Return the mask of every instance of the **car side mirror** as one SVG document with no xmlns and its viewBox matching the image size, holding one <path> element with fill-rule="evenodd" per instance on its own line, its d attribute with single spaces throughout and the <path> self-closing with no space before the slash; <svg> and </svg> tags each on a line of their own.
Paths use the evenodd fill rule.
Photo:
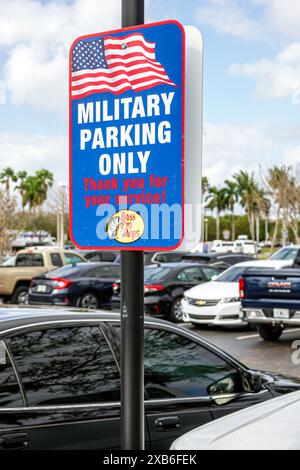
<svg viewBox="0 0 300 470">
<path fill-rule="evenodd" d="M 262 388 L 262 384 L 263 384 L 261 375 L 259 373 L 255 372 L 248 372 L 244 374 L 243 378 L 243 382 L 244 390 L 249 392 L 256 393 L 260 392 Z"/>
<path fill-rule="evenodd" d="M 262 388 L 262 380 L 261 375 L 260 375 L 257 373 L 253 373 L 252 376 L 253 388 L 253 392 L 256 393 L 260 392 Z"/>
<path fill-rule="evenodd" d="M 217 279 L 218 275 L 214 275 L 211 277 L 211 281 L 215 281 Z"/>
</svg>

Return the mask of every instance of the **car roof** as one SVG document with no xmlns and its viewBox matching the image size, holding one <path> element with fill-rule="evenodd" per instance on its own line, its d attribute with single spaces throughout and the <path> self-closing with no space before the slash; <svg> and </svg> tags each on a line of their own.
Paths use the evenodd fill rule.
<svg viewBox="0 0 300 470">
<path fill-rule="evenodd" d="M 267 259 L 269 260 L 254 260 L 241 262 L 236 264 L 232 266 L 230 266 L 230 268 L 237 267 L 262 267 L 269 268 L 267 267 L 274 268 L 279 267 L 279 265 L 281 265 L 284 260 L 271 260 Z"/>
<path fill-rule="evenodd" d="M 0 308 L 0 334 L 6 330 L 12 328 L 25 326 L 33 323 L 46 324 L 50 322 L 63 321 L 93 320 L 98 321 L 105 321 L 120 320 L 120 314 L 102 310 L 100 311 L 91 311 L 87 309 L 80 308 L 73 308 L 57 307 L 53 306 L 49 307 L 45 306 L 4 306 Z M 151 322 L 166 323 L 165 321 L 157 319 L 151 317 Z"/>
<path fill-rule="evenodd" d="M 164 263 L 158 264 L 154 263 L 151 265 L 146 266 L 147 268 L 162 267 L 170 268 L 174 269 L 176 268 L 180 269 L 197 266 L 205 268 L 212 267 L 213 269 L 213 266 L 208 266 L 208 264 L 199 262 L 200 263 L 194 262 L 187 262 L 183 261 L 185 262 L 174 262 Z"/>
<path fill-rule="evenodd" d="M 98 267 L 107 266 L 120 266 L 120 263 L 114 262 L 98 262 L 94 261 L 92 262 L 85 262 L 71 263 L 67 265 L 62 266 L 55 268 L 55 270 L 62 269 L 69 267 L 77 268 L 78 267 L 88 269 L 86 270 Z M 53 272 L 49 270 L 47 274 Z"/>
<path fill-rule="evenodd" d="M 184 258 L 194 257 L 205 258 L 210 258 L 237 257 L 251 257 L 251 255 L 241 253 L 215 252 L 211 252 L 207 253 L 203 252 L 204 253 L 201 252 L 197 253 L 189 253 L 184 256 Z"/>
<path fill-rule="evenodd" d="M 232 450 L 245 449 L 249 450 L 260 449 L 276 450 L 285 449 L 299 449 L 300 445 L 300 422 L 298 418 L 300 411 L 300 391 L 296 391 L 250 407 L 224 417 L 193 430 L 185 434 L 177 439 L 174 444 L 174 449 L 213 450 Z"/>
</svg>

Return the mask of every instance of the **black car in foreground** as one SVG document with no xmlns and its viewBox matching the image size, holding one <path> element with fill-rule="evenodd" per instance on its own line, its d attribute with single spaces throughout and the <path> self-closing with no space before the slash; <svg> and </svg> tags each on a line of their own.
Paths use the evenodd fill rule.
<svg viewBox="0 0 300 470">
<path fill-rule="evenodd" d="M 90 263 L 78 263 L 74 265 L 69 265 L 46 273 L 33 278 L 29 291 L 29 304 L 44 304 L 72 306 L 95 309 L 99 307 L 109 307 L 112 294 L 112 285 L 120 276 L 120 264 L 114 263 Z"/>
<path fill-rule="evenodd" d="M 194 263 L 181 263 L 164 263 L 158 266 L 154 265 L 146 267 L 144 273 L 144 298 L 145 314 L 160 318 L 164 318 L 176 322 L 181 321 L 182 317 L 181 302 L 184 292 L 194 286 L 211 280 L 213 276 L 220 274 L 220 270 L 217 268 Z M 112 298 L 112 308 L 116 310 L 120 310 L 120 281 L 113 285 L 114 294 Z"/>
<path fill-rule="evenodd" d="M 0 449 L 12 450 L 25 449 L 95 450 L 120 448 L 120 316 L 109 312 L 74 311 L 58 308 L 8 308 L 0 308 Z M 145 349 L 144 358 L 145 380 L 145 449 L 168 449 L 174 440 L 188 431 L 230 413 L 283 394 L 300 389 L 300 381 L 264 372 L 251 370 L 221 350 L 193 332 L 167 322 L 145 317 Z"/>
</svg>

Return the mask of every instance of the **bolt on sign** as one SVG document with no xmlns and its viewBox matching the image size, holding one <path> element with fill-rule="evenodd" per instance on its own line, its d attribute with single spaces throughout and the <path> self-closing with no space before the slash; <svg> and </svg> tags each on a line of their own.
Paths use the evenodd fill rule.
<svg viewBox="0 0 300 470">
<path fill-rule="evenodd" d="M 183 27 L 176 20 L 157 23 L 79 37 L 71 46 L 69 77 L 70 138 L 70 236 L 78 247 L 88 249 L 166 250 L 178 247 L 183 239 L 184 213 L 184 99 L 185 37 Z"/>
</svg>

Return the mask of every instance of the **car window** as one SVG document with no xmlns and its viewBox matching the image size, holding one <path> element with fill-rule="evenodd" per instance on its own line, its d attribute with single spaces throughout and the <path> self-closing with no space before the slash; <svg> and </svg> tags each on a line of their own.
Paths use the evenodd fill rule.
<svg viewBox="0 0 300 470">
<path fill-rule="evenodd" d="M 189 267 L 191 268 L 186 268 L 181 271 L 178 274 L 176 278 L 180 281 L 183 282 L 200 282 L 204 280 L 205 280 L 203 275 L 201 271 L 198 267 Z"/>
<path fill-rule="evenodd" d="M 61 257 L 59 253 L 50 253 L 51 263 L 53 266 L 60 267 L 63 265 Z"/>
<path fill-rule="evenodd" d="M 203 267 L 202 270 L 204 273 L 207 279 L 210 280 L 215 276 L 219 274 L 221 272 L 217 269 L 208 267 Z"/>
<path fill-rule="evenodd" d="M 246 268 L 244 267 L 237 267 L 233 266 L 233 267 L 228 268 L 224 273 L 220 274 L 216 280 L 214 281 L 219 282 L 238 282 L 240 277 L 242 276 L 245 271 Z"/>
<path fill-rule="evenodd" d="M 93 403 L 112 401 L 119 401 L 120 395 L 120 379 L 118 370 L 110 349 L 98 326 L 85 327 L 54 328 L 26 333 L 11 337 L 7 340 L 22 379 L 27 399 L 29 405 L 56 404 Z"/>
<path fill-rule="evenodd" d="M 88 272 L 83 275 L 83 277 L 100 278 L 113 278 L 120 277 L 120 268 L 117 264 L 116 266 L 98 266 L 98 267 L 88 271 Z"/>
<path fill-rule="evenodd" d="M 61 278 L 65 278 L 69 277 L 78 276 L 82 268 L 78 263 L 76 266 L 72 265 L 68 265 L 52 270 L 48 273 L 49 277 L 53 278 L 54 277 Z"/>
<path fill-rule="evenodd" d="M 74 264 L 79 263 L 85 261 L 82 258 L 74 253 L 64 253 L 64 257 L 66 265 L 67 264 Z"/>
<path fill-rule="evenodd" d="M 166 267 L 162 266 L 159 266 L 155 267 L 146 267 L 144 273 L 144 279 L 145 283 L 147 283 L 154 282 L 152 283 L 158 282 L 164 279 L 171 272 L 171 268 Z"/>
<path fill-rule="evenodd" d="M 278 251 L 273 255 L 269 258 L 272 260 L 291 260 L 295 259 L 298 254 L 298 249 L 296 248 L 283 248 Z"/>
<path fill-rule="evenodd" d="M 93 252 L 91 253 L 87 253 L 84 255 L 86 259 L 92 262 L 101 262 L 102 260 L 101 253 L 96 253 L 98 252 L 94 253 Z"/>
<path fill-rule="evenodd" d="M 16 258 L 16 266 L 31 267 L 40 267 L 44 266 L 43 256 L 42 254 L 34 253 L 25 253 L 21 254 L 18 254 Z"/>
<path fill-rule="evenodd" d="M 145 328 L 145 351 L 144 356 L 145 378 L 145 387 L 148 399 L 191 397 L 200 396 L 217 395 L 225 393 L 233 393 L 242 391 L 243 390 L 239 372 L 220 357 L 198 344 L 181 335 L 162 330 Z"/>
<path fill-rule="evenodd" d="M 153 258 L 153 262 L 159 262 L 163 263 L 174 262 L 180 262 L 182 258 L 182 256 L 181 254 L 173 253 L 156 253 Z"/>
<path fill-rule="evenodd" d="M 108 251 L 109 252 L 102 252 L 102 260 L 105 262 L 113 262 L 115 260 L 116 256 L 115 254 Z"/>
<path fill-rule="evenodd" d="M 19 406 L 23 406 L 23 402 L 16 376 L 10 360 L 6 350 L 4 342 L 0 340 L 0 407 Z"/>
</svg>

